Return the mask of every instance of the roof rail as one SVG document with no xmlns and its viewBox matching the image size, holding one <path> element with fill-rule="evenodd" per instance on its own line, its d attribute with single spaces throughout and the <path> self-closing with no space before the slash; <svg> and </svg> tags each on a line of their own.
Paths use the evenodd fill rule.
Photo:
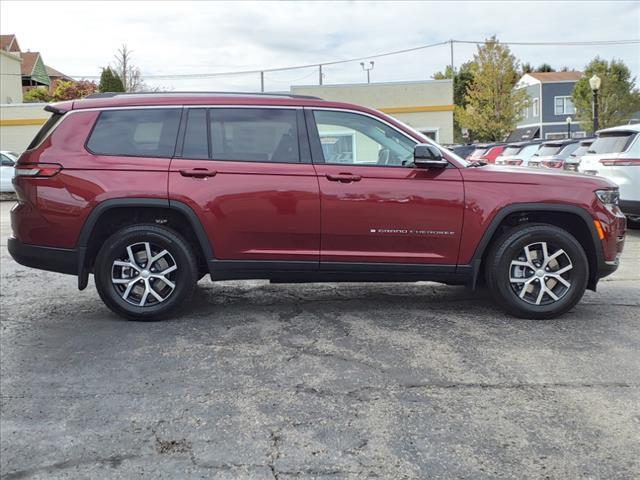
<svg viewBox="0 0 640 480">
<path fill-rule="evenodd" d="M 123 95 L 185 95 L 194 94 L 203 95 L 236 96 L 240 95 L 245 96 L 267 96 L 291 98 L 310 99 L 314 99 L 321 100 L 321 98 L 315 96 L 280 93 L 254 92 L 204 91 L 172 91 L 168 92 L 111 92 L 93 93 L 83 98 L 89 99 L 106 98 L 111 98 Z"/>
</svg>

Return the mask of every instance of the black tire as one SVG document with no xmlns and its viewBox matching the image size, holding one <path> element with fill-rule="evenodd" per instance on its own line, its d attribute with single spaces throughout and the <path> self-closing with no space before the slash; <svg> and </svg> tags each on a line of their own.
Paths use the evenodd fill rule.
<svg viewBox="0 0 640 480">
<path fill-rule="evenodd" d="M 164 319 L 175 313 L 179 308 L 192 295 L 198 276 L 198 264 L 194 253 L 189 243 L 176 232 L 168 228 L 151 224 L 142 224 L 123 228 L 112 235 L 103 244 L 97 256 L 95 264 L 95 282 L 99 295 L 108 308 L 119 315 L 131 320 L 152 321 Z M 137 269 L 117 266 L 113 262 L 132 264 L 126 247 L 133 245 L 134 258 L 142 259 L 140 263 L 136 263 Z M 153 259 L 158 252 L 168 252 L 146 268 L 142 268 L 148 259 L 145 248 L 148 243 Z M 137 282 L 131 282 L 116 285 L 112 281 L 112 275 L 118 275 L 117 280 L 124 282 L 130 278 L 138 278 Z M 165 283 L 159 275 L 163 272 L 158 269 L 167 266 L 166 271 L 176 268 L 164 276 L 169 283 Z M 152 288 L 158 297 L 166 297 L 160 302 L 150 290 Z M 143 306 L 134 305 L 139 300 L 144 302 Z M 129 289 L 129 283 L 134 285 Z"/>
<path fill-rule="evenodd" d="M 582 298 L 588 282 L 589 272 L 588 260 L 582 247 L 575 237 L 561 228 L 547 224 L 527 224 L 509 230 L 499 238 L 490 251 L 485 261 L 485 275 L 490 293 L 496 302 L 510 314 L 521 318 L 536 319 L 550 319 L 566 313 Z M 553 260 L 549 262 L 549 272 L 535 264 L 543 257 L 543 242 L 550 256 L 562 249 L 566 254 L 561 253 Z M 571 266 L 566 273 L 561 274 L 565 282 L 556 281 L 559 272 Z M 525 246 L 529 250 L 532 263 L 526 258 Z M 529 263 L 535 266 L 535 270 L 526 266 L 519 266 L 523 263 Z M 550 290 L 557 300 L 553 299 L 548 292 Z M 540 290 L 544 290 L 539 300 Z M 512 261 L 519 264 L 512 266 Z M 569 283 L 568 288 L 564 282 Z"/>
</svg>

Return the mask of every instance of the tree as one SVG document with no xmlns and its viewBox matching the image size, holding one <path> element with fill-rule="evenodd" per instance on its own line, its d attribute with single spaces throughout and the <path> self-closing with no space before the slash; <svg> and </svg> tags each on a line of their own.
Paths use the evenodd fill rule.
<svg viewBox="0 0 640 480">
<path fill-rule="evenodd" d="M 97 91 L 97 85 L 93 82 L 85 80 L 79 81 L 58 81 L 52 97 L 52 101 L 59 101 L 81 99 Z"/>
<path fill-rule="evenodd" d="M 142 80 L 140 69 L 132 63 L 132 52 L 125 43 L 118 50 L 114 57 L 115 57 L 115 64 L 114 69 L 116 74 L 121 80 L 124 87 L 124 91 L 129 92 L 134 92 L 146 90 L 146 86 Z"/>
<path fill-rule="evenodd" d="M 46 87 L 36 87 L 31 89 L 30 89 L 23 94 L 23 103 L 46 103 L 51 101 L 51 97 Z"/>
<path fill-rule="evenodd" d="M 454 90 L 453 94 L 454 100 L 454 105 L 464 108 L 467 103 L 466 97 L 467 89 L 473 79 L 473 75 L 471 62 L 466 62 L 460 66 L 460 68 L 452 71 L 451 66 L 447 66 L 444 72 L 437 72 L 431 77 L 436 80 L 454 79 Z M 461 128 L 454 115 L 454 141 L 459 142 L 463 141 L 461 130 Z"/>
<path fill-rule="evenodd" d="M 546 63 L 542 63 L 542 64 L 538 66 L 535 70 L 535 72 L 554 72 L 556 71 L 550 64 Z"/>
<path fill-rule="evenodd" d="M 588 80 L 596 73 L 601 79 L 601 86 L 598 92 L 598 109 L 599 127 L 604 128 L 627 123 L 634 112 L 640 110 L 640 93 L 635 86 L 635 77 L 631 77 L 630 71 L 623 61 L 614 59 L 609 62 L 597 56 L 585 67 L 583 77 L 576 83 L 572 95 L 572 99 L 577 112 L 577 117 L 584 129 L 588 131 L 592 129 L 593 109 L 592 100 L 593 96 Z"/>
<path fill-rule="evenodd" d="M 125 91 L 123 83 L 119 76 L 109 67 L 107 67 L 102 69 L 102 71 L 98 88 L 100 92 L 123 92 Z"/>
<path fill-rule="evenodd" d="M 465 96 L 466 107 L 456 107 L 455 115 L 461 127 L 471 129 L 476 139 L 484 141 L 502 141 L 522 117 L 522 110 L 529 105 L 529 99 L 525 91 L 521 89 L 515 90 L 514 87 L 519 78 L 519 65 L 507 46 L 499 43 L 494 35 L 478 48 L 471 65 L 473 78 Z"/>
</svg>

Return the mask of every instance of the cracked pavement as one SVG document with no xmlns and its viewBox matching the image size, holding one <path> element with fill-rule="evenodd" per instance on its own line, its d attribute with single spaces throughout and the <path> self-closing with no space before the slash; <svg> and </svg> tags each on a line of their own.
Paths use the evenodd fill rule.
<svg viewBox="0 0 640 480">
<path fill-rule="evenodd" d="M 630 230 L 621 269 L 562 318 L 550 321 L 512 319 L 493 306 L 486 293 L 432 283 L 271 285 L 261 281 L 212 283 L 203 279 L 190 305 L 178 319 L 156 323 L 126 322 L 102 305 L 91 281 L 88 290 L 77 292 L 75 277 L 28 269 L 15 264 L 6 251 L 9 202 L 1 202 L 0 300 L 1 322 L 0 350 L 1 372 L 0 472 L 1 479 L 194 478 L 238 479 L 449 478 L 639 478 L 640 466 L 640 230 Z"/>
</svg>

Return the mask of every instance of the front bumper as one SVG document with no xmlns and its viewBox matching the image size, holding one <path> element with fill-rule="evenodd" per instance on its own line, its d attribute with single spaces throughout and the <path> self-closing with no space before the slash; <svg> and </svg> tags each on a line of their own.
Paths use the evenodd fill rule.
<svg viewBox="0 0 640 480">
<path fill-rule="evenodd" d="M 78 252 L 74 249 L 66 249 L 25 244 L 14 237 L 10 237 L 7 244 L 8 250 L 13 259 L 20 264 L 29 267 L 55 272 L 76 275 L 78 274 Z"/>
</svg>

